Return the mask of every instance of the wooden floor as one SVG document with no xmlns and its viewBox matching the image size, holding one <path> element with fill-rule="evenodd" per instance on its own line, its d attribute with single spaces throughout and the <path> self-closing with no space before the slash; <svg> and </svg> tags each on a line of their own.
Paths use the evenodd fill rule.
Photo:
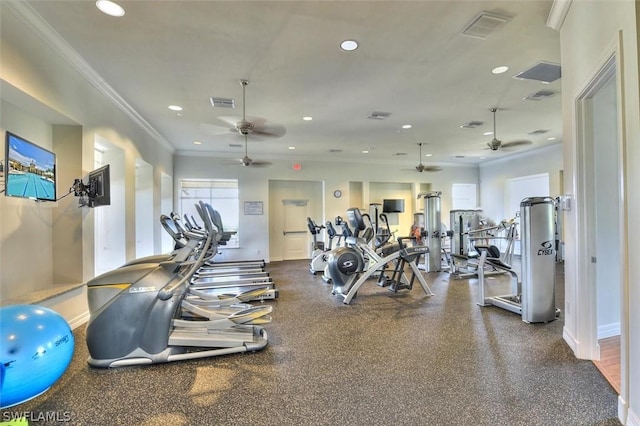
<svg viewBox="0 0 640 426">
<path fill-rule="evenodd" d="M 620 335 L 599 340 L 601 359 L 600 361 L 593 361 L 596 366 L 619 395 L 620 393 Z"/>
</svg>

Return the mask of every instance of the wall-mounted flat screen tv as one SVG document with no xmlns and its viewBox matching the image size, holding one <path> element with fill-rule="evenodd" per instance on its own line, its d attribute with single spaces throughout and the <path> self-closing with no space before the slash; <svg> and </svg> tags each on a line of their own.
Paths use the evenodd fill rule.
<svg viewBox="0 0 640 426">
<path fill-rule="evenodd" d="M 5 148 L 6 158 L 4 169 L 5 185 L 5 195 L 46 201 L 56 201 L 56 154 L 12 133 L 6 131 L 6 144 Z"/>
<path fill-rule="evenodd" d="M 89 207 L 96 207 L 110 205 L 110 165 L 107 164 L 89 173 L 88 178 L 88 189 Z"/>
<path fill-rule="evenodd" d="M 404 213 L 404 199 L 383 199 L 383 213 Z"/>
</svg>

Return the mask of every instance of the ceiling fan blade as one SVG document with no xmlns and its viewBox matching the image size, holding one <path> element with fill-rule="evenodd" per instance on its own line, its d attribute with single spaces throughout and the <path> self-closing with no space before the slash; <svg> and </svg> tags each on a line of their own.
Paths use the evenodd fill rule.
<svg viewBox="0 0 640 426">
<path fill-rule="evenodd" d="M 267 161 L 256 160 L 251 162 L 250 166 L 253 167 L 261 168 L 262 167 L 267 167 L 272 165 L 272 163 Z"/>
<path fill-rule="evenodd" d="M 224 123 L 230 127 L 235 129 L 236 125 L 236 123 L 242 120 L 242 117 L 238 116 L 219 116 L 214 118 Z"/>
<path fill-rule="evenodd" d="M 437 172 L 442 170 L 442 167 L 436 166 L 425 166 L 423 170 L 426 172 Z"/>
<path fill-rule="evenodd" d="M 235 126 L 221 126 L 213 124 L 205 123 L 200 123 L 200 128 L 205 134 L 214 136 L 219 135 L 223 135 L 237 133 Z"/>
<path fill-rule="evenodd" d="M 251 133 L 253 135 L 265 137 L 276 138 L 284 136 L 286 134 L 286 130 L 284 126 L 278 125 L 269 125 L 261 126 L 255 125 Z"/>
<path fill-rule="evenodd" d="M 502 148 L 510 148 L 522 146 L 527 145 L 534 143 L 530 140 L 526 140 L 522 139 L 524 140 L 517 140 L 506 142 L 501 145 Z"/>
</svg>

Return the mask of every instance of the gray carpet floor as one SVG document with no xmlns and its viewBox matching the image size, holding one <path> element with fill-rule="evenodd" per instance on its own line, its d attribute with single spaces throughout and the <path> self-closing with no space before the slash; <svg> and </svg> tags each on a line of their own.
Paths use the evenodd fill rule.
<svg viewBox="0 0 640 426">
<path fill-rule="evenodd" d="M 76 351 L 68 371 L 47 393 L 7 411 L 41 413 L 56 412 L 73 425 L 397 425 L 616 425 L 617 395 L 591 362 L 576 359 L 562 338 L 563 318 L 547 324 L 526 324 L 516 315 L 497 308 L 482 308 L 476 305 L 477 280 L 450 280 L 447 273 L 426 274 L 435 296 L 427 298 L 420 288 L 395 294 L 370 282 L 363 286 L 351 305 L 344 305 L 318 276 L 309 275 L 307 260 L 269 263 L 268 270 L 280 288 L 280 297 L 271 303 L 274 307 L 273 322 L 266 325 L 270 344 L 264 351 L 175 363 L 104 370 L 88 367 L 83 326 L 75 331 Z M 563 307 L 562 269 L 558 269 L 558 306 Z M 498 278 L 491 280 L 496 289 L 506 284 Z M 30 424 L 61 424 L 55 421 L 38 421 Z"/>
</svg>

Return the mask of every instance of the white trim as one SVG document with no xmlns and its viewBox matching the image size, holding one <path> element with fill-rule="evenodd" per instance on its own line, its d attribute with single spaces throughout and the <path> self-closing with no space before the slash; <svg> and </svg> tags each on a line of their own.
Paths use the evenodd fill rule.
<svg viewBox="0 0 640 426">
<path fill-rule="evenodd" d="M 592 359 L 598 359 L 599 353 L 597 339 L 597 306 L 595 278 L 595 267 L 591 259 L 593 254 L 589 248 L 594 246 L 593 236 L 590 231 L 593 227 L 591 223 L 591 206 L 593 182 L 590 166 L 593 162 L 593 152 L 585 142 L 591 140 L 590 128 L 587 124 L 587 118 L 590 114 L 591 105 L 590 99 L 604 83 L 616 75 L 616 68 L 618 51 L 614 45 L 607 53 L 603 60 L 584 85 L 584 89 L 579 93 L 575 101 L 576 147 L 574 160 L 576 167 L 576 202 L 580 206 L 577 210 L 576 257 L 576 282 L 582 284 L 576 287 L 575 315 L 577 327 L 575 331 L 579 343 L 576 353 L 577 358 Z M 618 100 L 618 109 L 620 109 L 620 100 Z"/>
<path fill-rule="evenodd" d="M 571 333 L 569 329 L 565 326 L 563 328 L 563 339 L 575 354 L 577 354 L 578 349 L 578 343 L 576 338 Z"/>
<path fill-rule="evenodd" d="M 25 1 L 5 2 L 6 6 L 10 8 L 36 34 L 55 52 L 82 75 L 86 80 L 132 120 L 137 125 L 171 152 L 175 153 L 175 148 L 121 96 L 86 62 L 78 52 L 74 49 Z"/>
<path fill-rule="evenodd" d="M 627 412 L 626 423 L 622 423 L 628 426 L 640 426 L 640 413 L 635 413 L 633 409 L 629 408 Z M 620 396 L 619 401 L 618 407 L 620 412 L 628 406 Z"/>
<path fill-rule="evenodd" d="M 70 328 L 73 330 L 85 324 L 89 321 L 90 317 L 90 315 L 89 311 L 86 311 L 81 314 L 69 320 L 68 321 Z"/>
<path fill-rule="evenodd" d="M 598 339 L 602 339 L 615 336 L 619 336 L 621 333 L 621 322 L 611 323 L 598 326 L 597 335 Z"/>
<path fill-rule="evenodd" d="M 560 31 L 572 3 L 572 0 L 554 0 L 552 5 L 545 25 L 555 30 Z"/>
<path fill-rule="evenodd" d="M 625 75 L 623 51 L 623 32 L 619 29 L 616 47 L 616 67 L 618 71 L 616 76 L 617 96 L 620 112 L 618 116 L 619 136 L 618 162 L 620 167 L 619 182 L 619 192 L 618 196 L 621 201 L 619 221 L 620 225 L 619 234 L 620 247 L 621 287 L 620 317 L 621 323 L 621 349 L 620 358 L 621 394 L 619 400 L 622 404 L 621 408 L 619 404 L 618 418 L 624 423 L 640 426 L 640 417 L 630 409 L 625 401 L 629 399 L 630 377 L 630 354 L 629 350 L 630 330 L 630 312 L 631 308 L 630 287 L 630 279 L 629 274 L 631 269 L 629 263 L 629 255 L 632 243 L 629 239 L 628 225 L 629 221 L 627 195 L 628 182 L 627 177 L 627 138 L 625 114 L 626 96 L 624 84 L 625 80 Z"/>
</svg>

